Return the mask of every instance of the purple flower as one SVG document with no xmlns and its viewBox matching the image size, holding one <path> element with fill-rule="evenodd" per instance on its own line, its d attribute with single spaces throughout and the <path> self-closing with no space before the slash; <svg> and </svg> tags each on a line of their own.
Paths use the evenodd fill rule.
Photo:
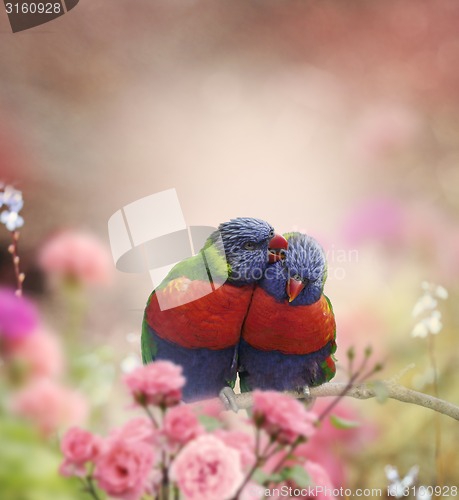
<svg viewBox="0 0 459 500">
<path fill-rule="evenodd" d="M 35 329 L 38 323 L 38 313 L 34 305 L 28 300 L 22 297 L 17 297 L 11 289 L 0 288 L 0 338 L 4 338 L 8 340 L 14 340 L 22 338 L 32 333 Z"/>
</svg>

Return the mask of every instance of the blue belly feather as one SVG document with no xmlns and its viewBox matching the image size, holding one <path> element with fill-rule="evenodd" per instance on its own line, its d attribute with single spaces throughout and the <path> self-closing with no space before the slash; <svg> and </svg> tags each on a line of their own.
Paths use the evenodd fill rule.
<svg viewBox="0 0 459 500">
<path fill-rule="evenodd" d="M 285 354 L 279 351 L 263 351 L 250 346 L 243 338 L 239 345 L 239 366 L 241 381 L 241 387 L 245 390 L 251 390 L 255 389 L 284 391 L 289 390 L 296 390 L 305 386 L 315 386 L 320 385 L 326 381 L 326 377 L 320 365 L 325 360 L 331 355 L 333 348 L 333 342 L 330 342 L 318 351 L 304 355 L 294 354 Z"/>
<path fill-rule="evenodd" d="M 148 326 L 149 332 L 157 349 L 155 360 L 168 360 L 182 366 L 187 382 L 183 390 L 183 400 L 186 402 L 192 402 L 216 397 L 223 388 L 229 385 L 228 381 L 236 379 L 236 352 L 237 346 L 234 346 L 219 350 L 212 350 L 204 348 L 190 349 L 181 346 L 177 344 L 161 338 L 157 334 L 152 328 Z"/>
</svg>

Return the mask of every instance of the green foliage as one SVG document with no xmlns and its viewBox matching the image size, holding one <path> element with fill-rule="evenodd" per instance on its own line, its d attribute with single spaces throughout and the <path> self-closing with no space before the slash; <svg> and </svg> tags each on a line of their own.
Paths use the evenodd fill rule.
<svg viewBox="0 0 459 500">
<path fill-rule="evenodd" d="M 92 408 L 96 407 L 100 407 L 109 401 L 115 380 L 116 373 L 115 366 L 113 362 L 114 358 L 113 348 L 109 346 L 102 346 L 89 352 L 76 357 L 71 360 L 71 375 L 73 380 L 78 383 L 79 387 L 89 399 Z"/>
<path fill-rule="evenodd" d="M 336 415 L 330 415 L 330 422 L 335 428 L 340 429 L 350 429 L 358 427 L 361 425 L 359 422 L 353 421 L 339 417 Z"/>
<path fill-rule="evenodd" d="M 205 429 L 208 432 L 212 432 L 223 427 L 223 426 L 222 422 L 218 419 L 208 415 L 202 414 L 198 416 L 198 419 L 201 424 Z"/>
<path fill-rule="evenodd" d="M 141 341 L 141 348 L 142 360 L 143 364 L 147 364 L 152 362 L 156 359 L 157 347 L 154 341 L 152 336 L 149 331 L 147 322 L 144 317 L 142 324 Z"/>
<path fill-rule="evenodd" d="M 279 473 L 270 474 L 266 472 L 261 469 L 257 469 L 254 473 L 252 477 L 254 481 L 261 485 L 267 484 L 271 482 L 275 483 L 279 483 L 283 480 L 283 476 Z"/>
<path fill-rule="evenodd" d="M 312 485 L 311 479 L 308 473 L 302 465 L 298 464 L 283 468 L 280 472 L 274 473 L 268 473 L 260 469 L 256 470 L 252 478 L 258 483 L 262 485 L 266 485 L 270 483 L 280 483 L 289 481 L 295 483 L 300 488 L 305 488 Z"/>
<path fill-rule="evenodd" d="M 62 459 L 57 446 L 52 447 L 30 426 L 25 422 L 2 415 L 0 419 L 0 433 L 2 437 L 0 449 L 0 468 L 1 500 L 75 500 L 80 498 L 78 481 L 74 479 L 67 479 L 59 476 L 58 469 Z"/>
<path fill-rule="evenodd" d="M 298 464 L 293 466 L 284 468 L 281 472 L 281 478 L 288 481 L 292 481 L 300 488 L 305 488 L 313 484 L 310 477 L 308 473 L 303 466 Z"/>
<path fill-rule="evenodd" d="M 355 349 L 352 345 L 347 351 L 347 357 L 350 362 L 352 362 L 355 358 Z"/>
</svg>

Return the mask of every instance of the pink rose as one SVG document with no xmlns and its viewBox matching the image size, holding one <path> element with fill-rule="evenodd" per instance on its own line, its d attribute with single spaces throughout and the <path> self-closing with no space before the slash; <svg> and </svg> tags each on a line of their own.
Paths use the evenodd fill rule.
<svg viewBox="0 0 459 500">
<path fill-rule="evenodd" d="M 298 438 L 309 438 L 314 434 L 315 430 L 314 423 L 316 419 L 315 415 L 307 411 L 301 403 L 288 395 L 273 391 L 254 391 L 253 396 L 253 415 L 254 421 L 272 437 L 281 443 L 292 443 Z"/>
<path fill-rule="evenodd" d="M 154 454 L 151 446 L 142 441 L 129 441 L 114 439 L 107 441 L 105 449 L 97 460 L 94 475 L 99 487 L 109 495 L 126 500 L 138 500 L 148 489 L 148 480 L 154 461 Z"/>
<path fill-rule="evenodd" d="M 334 490 L 334 486 L 326 470 L 319 464 L 311 461 L 307 461 L 304 466 L 305 470 L 309 475 L 314 486 L 321 487 L 317 491 L 318 494 L 313 497 L 318 500 L 324 500 L 336 497 L 333 495 L 326 495 L 326 493 Z"/>
<path fill-rule="evenodd" d="M 140 441 L 151 445 L 155 444 L 158 433 L 154 428 L 152 423 L 147 417 L 137 417 L 130 420 L 120 428 L 114 430 L 110 433 L 110 437 L 116 439 L 127 441 Z"/>
<path fill-rule="evenodd" d="M 76 391 L 68 389 L 48 379 L 39 379 L 32 381 L 16 394 L 12 402 L 12 408 L 15 413 L 34 421 L 44 434 L 48 434 L 56 430 L 62 426 L 77 425 L 82 423 L 86 417 L 88 408 L 85 400 L 81 394 Z"/>
<path fill-rule="evenodd" d="M 204 432 L 203 428 L 199 422 L 197 417 L 193 410 L 188 405 L 181 405 L 169 409 L 165 416 L 163 426 L 163 431 L 170 443 L 182 445 L 188 442 Z"/>
<path fill-rule="evenodd" d="M 102 439 L 89 432 L 77 427 L 73 427 L 65 434 L 61 442 L 61 450 L 64 456 L 64 461 L 60 468 L 60 473 L 65 476 L 70 476 L 75 475 L 84 476 L 86 472 L 85 467 L 85 463 L 94 461 L 100 455 L 102 444 Z"/>
<path fill-rule="evenodd" d="M 182 394 L 181 390 L 185 383 L 185 379 L 182 375 L 182 367 L 174 364 L 168 361 L 158 361 L 138 368 L 125 376 L 124 381 L 133 395 L 135 401 L 142 406 L 146 404 L 162 406 L 166 407 L 175 405 L 181 400 Z"/>
<path fill-rule="evenodd" d="M 75 280 L 84 284 L 104 284 L 111 281 L 113 270 L 113 262 L 109 251 L 101 241 L 91 234 L 82 231 L 72 230 L 66 230 L 51 237 L 43 246 L 40 251 L 38 259 L 41 268 L 46 272 L 59 278 L 70 279 Z"/>
<path fill-rule="evenodd" d="M 63 372 L 64 364 L 64 358 L 61 345 L 58 338 L 45 330 L 40 328 L 34 332 L 34 334 L 10 343 L 8 347 L 8 356 L 21 367 L 23 367 L 28 377 L 55 377 L 59 375 Z"/>
<path fill-rule="evenodd" d="M 238 451 L 241 458 L 241 465 L 244 470 L 249 469 L 255 462 L 255 457 L 254 453 L 255 447 L 255 440 L 253 436 L 243 431 L 218 429 L 213 434 L 223 441 L 228 446 Z"/>
<path fill-rule="evenodd" d="M 221 440 L 214 436 L 205 434 L 189 442 L 180 452 L 170 468 L 170 476 L 177 484 L 187 500 L 227 500 L 234 496 L 244 479 L 241 467 L 241 461 L 239 453 L 235 450 L 225 445 Z"/>
</svg>

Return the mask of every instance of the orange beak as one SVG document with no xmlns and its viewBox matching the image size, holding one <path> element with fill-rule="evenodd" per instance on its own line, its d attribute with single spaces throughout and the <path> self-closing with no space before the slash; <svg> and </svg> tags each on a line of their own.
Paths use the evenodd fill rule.
<svg viewBox="0 0 459 500">
<path fill-rule="evenodd" d="M 285 252 L 288 248 L 288 243 L 286 239 L 282 236 L 278 234 L 274 234 L 273 238 L 269 241 L 268 248 L 268 259 L 269 263 L 273 263 L 285 259 Z"/>
<path fill-rule="evenodd" d="M 305 287 L 304 283 L 298 280 L 291 278 L 288 279 L 286 290 L 287 294 L 289 297 L 289 302 L 292 302 L 300 293 L 304 288 Z"/>
</svg>

